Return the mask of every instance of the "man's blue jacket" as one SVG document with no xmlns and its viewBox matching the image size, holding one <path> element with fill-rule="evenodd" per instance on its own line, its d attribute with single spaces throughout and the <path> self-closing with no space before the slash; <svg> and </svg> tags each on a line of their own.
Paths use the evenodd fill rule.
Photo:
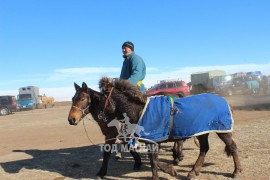
<svg viewBox="0 0 270 180">
<path fill-rule="evenodd" d="M 130 82 L 138 87 L 141 92 L 145 92 L 145 89 L 144 84 L 141 84 L 141 86 L 137 86 L 137 83 L 145 78 L 146 72 L 146 67 L 144 62 L 142 58 L 133 52 L 134 53 L 129 54 L 124 61 L 123 64 L 120 77 L 121 79 L 125 79 L 130 81 Z"/>
</svg>

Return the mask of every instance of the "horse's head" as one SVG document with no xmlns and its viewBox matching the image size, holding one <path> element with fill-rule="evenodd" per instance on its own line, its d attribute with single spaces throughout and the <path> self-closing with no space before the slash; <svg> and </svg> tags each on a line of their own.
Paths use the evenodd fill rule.
<svg viewBox="0 0 270 180">
<path fill-rule="evenodd" d="M 113 99 L 101 93 L 95 91 L 87 87 L 86 83 L 83 83 L 81 87 L 75 83 L 74 84 L 74 85 L 76 92 L 72 99 L 72 105 L 69 113 L 68 120 L 71 126 L 72 125 L 77 125 L 80 121 L 82 119 L 89 113 L 91 113 L 95 120 L 101 120 L 105 121 L 106 116 L 109 116 L 113 118 L 117 116 L 116 113 L 116 107 L 114 102 Z"/>
<path fill-rule="evenodd" d="M 82 85 L 82 87 L 81 87 L 75 83 L 74 84 L 74 85 L 76 92 L 72 99 L 72 105 L 68 116 L 68 120 L 70 125 L 77 125 L 81 119 L 85 117 L 89 112 L 89 108 L 91 101 L 88 88 L 86 84 L 84 82 Z"/>
</svg>

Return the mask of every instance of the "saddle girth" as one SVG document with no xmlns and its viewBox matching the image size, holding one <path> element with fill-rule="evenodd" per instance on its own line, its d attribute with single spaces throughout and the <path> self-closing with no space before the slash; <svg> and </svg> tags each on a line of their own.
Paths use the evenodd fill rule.
<svg viewBox="0 0 270 180">
<path fill-rule="evenodd" d="M 178 113 L 179 111 L 178 109 L 174 108 L 174 98 L 170 97 L 169 95 L 168 98 L 171 104 L 170 113 L 170 127 L 168 139 L 172 139 L 172 132 L 174 120 L 174 114 Z"/>
</svg>

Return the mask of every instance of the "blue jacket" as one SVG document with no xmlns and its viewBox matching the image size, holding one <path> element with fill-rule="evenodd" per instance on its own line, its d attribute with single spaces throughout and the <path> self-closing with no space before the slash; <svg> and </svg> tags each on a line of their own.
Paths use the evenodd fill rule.
<svg viewBox="0 0 270 180">
<path fill-rule="evenodd" d="M 144 79 L 146 74 L 146 67 L 144 62 L 142 58 L 133 52 L 134 53 L 129 54 L 125 60 L 124 61 L 122 67 L 120 78 L 123 79 L 129 80 L 132 84 L 137 85 L 137 84 L 139 81 Z M 143 83 L 140 87 L 138 87 L 141 92 L 145 92 L 145 88 Z"/>
</svg>

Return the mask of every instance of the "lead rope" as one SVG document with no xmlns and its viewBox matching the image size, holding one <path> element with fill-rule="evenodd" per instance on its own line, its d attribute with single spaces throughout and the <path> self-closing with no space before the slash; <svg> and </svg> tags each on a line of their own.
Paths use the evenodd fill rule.
<svg viewBox="0 0 270 180">
<path fill-rule="evenodd" d="M 84 117 L 83 120 L 83 124 L 84 130 L 88 139 L 92 145 L 97 146 L 99 146 L 97 144 L 93 143 L 93 142 L 90 138 L 85 126 L 84 120 L 86 119 Z M 103 113 L 108 103 L 110 97 L 112 93 L 112 91 L 114 87 L 113 86 L 109 94 L 109 95 L 106 100 L 105 103 L 103 111 Z M 88 115 L 84 116 L 91 121 L 91 119 L 86 116 Z M 84 114 L 85 114 L 84 111 L 83 111 L 80 109 L 83 113 Z M 75 107 L 79 109 L 78 107 L 74 106 Z"/>
<path fill-rule="evenodd" d="M 92 144 L 92 145 L 97 146 L 99 146 L 97 144 L 93 143 L 93 142 L 90 138 L 85 126 L 84 120 L 85 118 L 83 118 L 83 124 L 84 130 L 88 139 Z M 110 97 L 112 93 L 112 91 L 114 87 L 113 86 L 109 94 L 109 95 L 106 100 L 105 103 L 103 110 L 103 112 L 104 112 L 107 105 Z M 86 114 L 86 118 L 89 119 L 90 122 L 91 120 L 91 119 L 87 117 L 87 116 Z M 84 114 L 84 111 L 83 112 Z"/>
<path fill-rule="evenodd" d="M 85 126 L 84 119 L 85 121 L 85 118 L 89 119 L 90 122 L 92 120 L 86 116 L 88 115 L 85 113 L 85 110 L 89 108 L 89 106 L 88 106 L 84 109 L 82 109 L 76 106 L 72 105 L 72 107 L 74 107 L 78 109 L 82 112 L 83 115 L 85 115 L 85 117 L 80 119 L 83 120 L 83 124 L 84 130 L 88 139 L 92 144 L 92 145 L 97 146 L 94 142 L 93 144 L 93 142 L 90 138 Z"/>
<path fill-rule="evenodd" d="M 84 120 L 85 118 L 83 120 L 83 124 L 84 130 L 88 139 L 92 144 L 92 145 L 97 146 L 99 146 L 97 144 L 93 143 L 93 142 L 90 138 L 85 126 Z M 90 122 L 92 120 L 90 118 L 86 118 L 89 119 Z"/>
</svg>

